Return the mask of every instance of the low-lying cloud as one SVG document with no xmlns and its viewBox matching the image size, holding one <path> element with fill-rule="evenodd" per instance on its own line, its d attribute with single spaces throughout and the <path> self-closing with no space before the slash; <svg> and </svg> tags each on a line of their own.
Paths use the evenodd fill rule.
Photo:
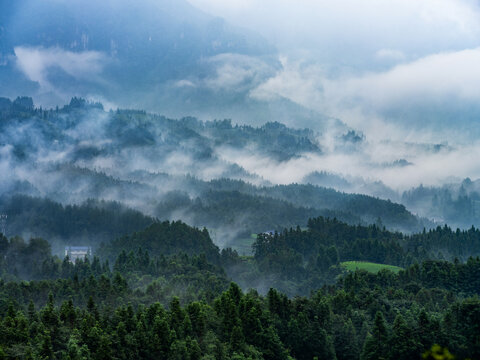
<svg viewBox="0 0 480 360">
<path fill-rule="evenodd" d="M 338 118 L 374 137 L 393 135 L 395 140 L 428 140 L 456 142 L 480 113 L 478 84 L 480 79 L 479 63 L 480 57 L 480 6 L 474 0 L 445 0 L 435 1 L 395 0 L 389 1 L 369 0 L 360 2 L 353 0 L 327 1 L 299 0 L 253 0 L 242 2 L 229 2 L 214 0 L 188 0 L 193 4 L 215 15 L 223 16 L 229 21 L 261 33 L 279 49 L 282 68 L 258 86 L 252 85 L 250 96 L 255 100 L 269 101 L 283 97 L 324 114 Z"/>
<path fill-rule="evenodd" d="M 206 85 L 213 89 L 222 91 L 226 89 L 230 90 L 239 88 L 249 87 L 261 82 L 266 75 L 272 73 L 272 68 L 259 59 L 253 57 L 237 54 L 221 54 L 208 59 L 208 62 L 214 66 L 215 70 L 215 76 L 211 77 L 206 80 Z"/>
<path fill-rule="evenodd" d="M 49 71 L 53 68 L 59 68 L 67 74 L 78 80 L 99 81 L 99 75 L 102 71 L 106 61 L 106 57 L 103 53 L 95 51 L 74 52 L 65 50 L 58 47 L 53 48 L 33 47 L 19 46 L 14 49 L 16 57 L 16 65 L 25 75 L 30 80 L 38 83 L 40 87 L 43 91 L 54 91 L 55 89 L 49 78 Z"/>
<path fill-rule="evenodd" d="M 217 154 L 227 161 L 235 161 L 246 170 L 263 178 L 275 184 L 282 184 L 301 183 L 306 176 L 315 171 L 336 174 L 350 180 L 355 186 L 350 191 L 361 191 L 359 186 L 380 181 L 385 185 L 399 193 L 421 184 L 431 186 L 439 186 L 451 182 L 458 182 L 468 177 L 475 179 L 480 177 L 480 165 L 476 159 L 477 155 L 480 151 L 480 142 L 460 147 L 450 147 L 446 145 L 433 145 L 413 143 L 383 142 L 370 141 L 358 146 L 354 151 L 343 152 L 338 149 L 321 154 L 315 153 L 306 153 L 301 156 L 284 161 L 276 161 L 265 155 L 252 150 L 246 150 L 219 148 Z M 405 166 L 387 166 L 401 160 Z M 369 192 L 364 188 L 362 192 Z"/>
<path fill-rule="evenodd" d="M 441 139 L 455 142 L 456 138 L 445 137 L 445 124 L 438 124 L 437 128 L 431 128 L 437 124 L 429 118 L 426 124 L 417 123 L 414 129 L 417 134 L 413 134 L 408 129 L 423 111 L 458 111 L 458 117 L 451 120 L 451 125 L 463 116 L 462 107 L 480 102 L 479 82 L 480 84 L 480 48 L 435 54 L 413 61 L 400 64 L 386 71 L 365 73 L 361 75 L 334 77 L 328 76 L 323 67 L 317 64 L 297 62 L 282 60 L 283 68 L 270 78 L 249 93 L 254 98 L 267 101 L 276 97 L 285 97 L 308 108 L 342 119 L 355 128 L 362 130 L 372 137 L 388 139 L 405 139 L 409 136 L 416 135 L 416 139 L 407 140 L 424 140 L 425 134 L 418 130 L 424 125 L 427 132 L 437 132 L 434 137 L 437 141 Z M 401 119 L 393 124 L 388 124 L 388 117 L 384 114 L 393 111 L 402 111 Z M 392 52 L 392 56 L 401 56 Z"/>
<path fill-rule="evenodd" d="M 347 78 L 324 82 L 326 99 L 332 101 L 340 101 L 340 105 L 356 100 L 366 105 L 378 109 L 383 109 L 407 102 L 440 102 L 444 99 L 470 101 L 480 101 L 479 85 L 480 81 L 480 48 L 451 52 L 441 53 L 427 56 L 418 60 L 397 66 L 388 71 L 377 73 L 370 73 L 357 77 Z"/>
</svg>

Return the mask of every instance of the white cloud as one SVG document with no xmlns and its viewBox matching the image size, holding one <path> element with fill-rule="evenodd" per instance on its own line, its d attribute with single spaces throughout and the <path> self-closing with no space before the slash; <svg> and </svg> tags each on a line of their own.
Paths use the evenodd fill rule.
<svg viewBox="0 0 480 360">
<path fill-rule="evenodd" d="M 381 181 L 386 185 L 395 190 L 400 192 L 422 184 L 430 186 L 439 186 L 451 181 L 460 181 L 466 177 L 470 177 L 475 179 L 480 177 L 480 165 L 476 159 L 480 150 L 480 143 L 477 142 L 468 146 L 455 148 L 447 147 L 440 151 L 435 150 L 430 145 L 370 141 L 353 152 L 328 151 L 323 154 L 315 154 L 307 153 L 284 162 L 278 162 L 260 153 L 254 149 L 235 150 L 230 148 L 217 148 L 217 155 L 228 161 L 234 161 L 248 171 L 276 184 L 288 184 L 302 181 L 305 176 L 315 171 L 325 171 L 343 176 L 347 178 L 363 179 L 367 182 Z M 383 165 L 400 159 L 405 159 L 413 164 L 405 167 L 389 167 Z"/>
<path fill-rule="evenodd" d="M 193 83 L 193 82 L 189 80 L 183 79 L 184 80 L 180 80 L 176 82 L 175 82 L 174 86 L 180 88 L 186 88 L 190 87 L 192 88 L 197 86 Z"/>
<path fill-rule="evenodd" d="M 279 47 L 282 53 L 291 54 L 299 49 L 306 49 L 313 52 L 320 61 L 334 61 L 340 66 L 356 66 L 360 63 L 366 67 L 379 49 L 393 49 L 403 52 L 411 58 L 422 57 L 430 53 L 474 47 L 479 44 L 480 24 L 478 20 L 480 13 L 478 3 L 474 0 L 360 0 L 259 0 L 237 1 L 211 0 L 188 0 L 193 4 L 215 15 L 219 15 L 240 26 L 247 27 L 259 32 Z"/>
<path fill-rule="evenodd" d="M 451 101 L 457 99 L 476 101 L 480 101 L 480 48 L 436 54 L 405 64 L 399 65 L 388 71 L 379 73 L 372 73 L 362 76 L 324 82 L 326 96 L 331 100 L 339 99 L 343 102 L 355 99 L 360 100 L 374 107 L 384 107 L 403 102 L 417 99 L 423 102 L 443 100 L 448 96 Z"/>
<path fill-rule="evenodd" d="M 59 68 L 74 78 L 82 80 L 95 80 L 103 68 L 104 63 L 106 59 L 105 55 L 96 51 L 74 52 L 64 50 L 60 48 L 27 47 L 19 46 L 14 49 L 16 57 L 16 65 L 30 80 L 38 82 L 41 88 L 46 91 L 55 91 L 48 78 L 48 70 L 52 68 Z"/>
<path fill-rule="evenodd" d="M 206 61 L 215 67 L 214 74 L 204 80 L 204 85 L 212 89 L 221 91 L 227 89 L 235 91 L 248 89 L 258 85 L 268 77 L 274 74 L 273 69 L 260 59 L 249 56 L 239 54 L 225 53 L 207 59 Z"/>
<path fill-rule="evenodd" d="M 308 62 L 298 62 L 282 59 L 283 68 L 273 76 L 252 90 L 250 94 L 254 99 L 267 100 L 277 97 L 287 98 L 306 107 L 343 120 L 348 124 L 378 138 L 383 135 L 385 139 L 406 139 L 415 133 L 415 137 L 408 140 L 426 141 L 446 139 L 452 141 L 455 134 L 450 132 L 450 137 L 439 138 L 439 134 L 419 133 L 399 123 L 387 124 L 382 114 L 392 109 L 405 109 L 404 120 L 408 120 L 410 106 L 415 112 L 419 109 L 428 109 L 437 111 L 460 108 L 465 104 L 474 104 L 480 102 L 480 48 L 435 54 L 409 62 L 404 62 L 386 71 L 366 72 L 360 75 L 352 74 L 334 77 L 328 75 L 322 66 Z M 442 127 L 437 127 L 436 131 L 446 130 Z M 436 135 L 427 139 L 426 135 Z"/>
<path fill-rule="evenodd" d="M 406 56 L 405 55 L 402 51 L 391 49 L 379 49 L 381 50 L 377 51 L 375 55 L 378 59 L 383 60 L 396 61 L 400 61 L 405 60 Z"/>
<path fill-rule="evenodd" d="M 250 92 L 250 96 L 259 100 L 269 100 L 278 97 L 284 97 L 304 106 L 312 108 L 316 108 L 316 104 L 321 103 L 323 98 L 322 78 L 325 76 L 320 66 L 309 64 L 304 64 L 300 62 L 292 62 L 285 58 L 281 58 L 282 69 L 274 76 L 264 82 Z"/>
</svg>

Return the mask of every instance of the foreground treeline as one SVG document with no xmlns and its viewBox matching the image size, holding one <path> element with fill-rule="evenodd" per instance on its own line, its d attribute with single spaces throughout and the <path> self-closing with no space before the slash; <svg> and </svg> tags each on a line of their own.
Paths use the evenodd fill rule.
<svg viewBox="0 0 480 360">
<path fill-rule="evenodd" d="M 49 289 L 59 290 L 58 280 L 54 280 L 24 284 L 1 284 L 3 302 L 0 317 L 0 358 L 31 359 L 310 359 L 418 359 L 436 343 L 446 346 L 460 358 L 480 358 L 479 330 L 480 318 L 480 299 L 476 298 L 458 299 L 453 293 L 441 288 L 434 289 L 380 285 L 386 278 L 393 282 L 400 280 L 386 271 L 382 274 L 374 275 L 358 272 L 348 276 L 336 286 L 325 287 L 308 298 L 302 297 L 291 299 L 272 289 L 263 297 L 253 290 L 245 294 L 234 283 L 212 301 L 194 301 L 183 304 L 175 297 L 165 306 L 157 302 L 143 305 L 144 293 L 140 291 L 132 292 L 117 273 L 109 286 L 99 284 L 110 280 L 104 276 L 98 280 L 97 287 L 66 280 L 63 284 L 75 296 L 79 291 L 89 298 L 81 305 L 68 296 L 68 291 L 60 292 L 54 297 L 51 291 L 41 306 L 25 300 Z M 120 297 L 123 304 L 112 307 L 98 300 L 105 296 L 113 298 Z M 19 287 L 23 292 L 23 298 L 18 296 Z M 87 291 L 78 288 L 90 286 Z M 102 289 L 106 294 L 97 293 Z"/>
<path fill-rule="evenodd" d="M 273 235 L 260 235 L 254 244 L 254 257 L 241 257 L 230 249 L 219 250 L 212 242 L 207 231 L 193 228 L 181 222 L 155 221 L 146 228 L 103 244 L 93 258 L 72 262 L 52 256 L 49 241 L 37 238 L 26 241 L 19 237 L 0 237 L 0 357 L 16 359 L 227 359 L 418 359 L 435 344 L 446 347 L 459 358 L 480 359 L 480 259 L 478 253 L 480 234 L 479 230 L 455 231 L 445 227 L 409 236 L 388 231 L 378 226 L 351 226 L 336 220 L 310 219 L 308 230 L 292 229 Z M 340 266 L 344 260 L 366 260 L 400 265 L 405 268 L 397 273 L 383 270 L 376 274 L 359 271 L 348 273 Z M 243 293 L 232 279 L 246 289 L 256 288 Z M 440 260 L 448 254 L 452 261 Z"/>
<path fill-rule="evenodd" d="M 95 258 L 74 263 L 48 256 L 35 271 L 37 280 L 21 281 L 4 266 L 0 287 L 0 357 L 21 359 L 290 359 L 410 359 L 420 359 L 422 354 L 436 344 L 446 347 L 460 358 L 480 358 L 480 299 L 480 258 L 470 258 L 467 262 L 427 261 L 410 266 L 396 274 L 385 269 L 376 274 L 359 271 L 342 275 L 334 285 L 325 285 L 307 297 L 288 297 L 277 290 L 270 289 L 263 297 L 255 289 L 244 293 L 235 283 L 230 283 L 222 266 L 213 264 L 205 255 L 176 254 L 155 256 L 145 250 L 121 251 L 112 263 Z M 24 245 L 18 256 L 29 256 L 36 247 L 47 246 L 40 239 Z M 227 262 L 231 260 L 226 252 L 222 252 L 219 262 Z M 11 239 L 8 246 L 18 246 L 18 239 Z M 176 224 L 181 230 L 186 225 Z M 168 224 L 160 223 L 158 229 Z"/>
</svg>

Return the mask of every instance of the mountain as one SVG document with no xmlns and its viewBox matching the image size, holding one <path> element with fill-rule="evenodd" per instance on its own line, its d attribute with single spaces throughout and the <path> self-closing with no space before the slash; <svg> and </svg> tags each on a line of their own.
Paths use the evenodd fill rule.
<svg viewBox="0 0 480 360">
<path fill-rule="evenodd" d="M 479 179 L 472 181 L 469 177 L 460 182 L 453 182 L 445 184 L 441 186 L 425 186 L 421 185 L 404 192 L 402 195 L 401 202 L 415 213 L 427 218 L 432 219 L 440 224 L 447 223 L 454 227 L 467 228 L 480 223 L 480 183 Z"/>
<path fill-rule="evenodd" d="M 112 106 L 146 109 L 175 117 L 194 115 L 209 118 L 232 118 L 241 123 L 261 123 L 274 119 L 286 122 L 296 118 L 298 124 L 324 123 L 328 118 L 283 98 L 260 100 L 251 96 L 251 91 L 282 68 L 276 49 L 262 37 L 248 30 L 231 26 L 222 19 L 211 16 L 197 9 L 184 0 L 162 0 L 82 1 L 48 0 L 40 2 L 32 0 L 1 0 L 0 8 L 0 96 L 14 97 L 20 92 L 34 97 L 36 101 L 46 106 L 55 106 L 73 96 L 80 96 L 107 101 Z"/>
<path fill-rule="evenodd" d="M 306 154 L 323 154 L 323 145 L 313 130 L 291 128 L 277 122 L 270 122 L 258 127 L 233 125 L 229 120 L 204 122 L 192 117 L 176 120 L 138 110 L 105 111 L 100 103 L 91 103 L 76 97 L 65 107 L 47 110 L 35 107 L 32 98 L 20 97 L 14 100 L 0 98 L 0 167 L 4 175 L 0 179 L 0 209 L 9 214 L 12 234 L 32 234 L 50 238 L 63 245 L 76 240 L 96 246 L 101 242 L 148 224 L 153 218 L 183 221 L 200 228 L 207 227 L 219 246 L 236 246 L 247 238 L 246 252 L 250 252 L 251 235 L 267 231 L 306 225 L 308 218 L 322 216 L 340 219 L 350 224 L 371 223 L 409 232 L 422 230 L 432 224 L 413 215 L 403 205 L 369 196 L 343 193 L 320 186 L 304 184 L 274 185 L 257 174 L 246 171 L 238 162 L 242 158 L 226 158 L 225 154 L 246 151 L 245 158 L 266 158 L 270 162 L 285 164 Z M 120 223 L 125 206 L 139 211 L 136 222 Z M 110 226 L 95 222 L 87 224 L 98 215 L 109 219 Z M 16 193 L 36 198 L 12 198 Z M 108 201 L 98 204 L 89 199 Z"/>
</svg>

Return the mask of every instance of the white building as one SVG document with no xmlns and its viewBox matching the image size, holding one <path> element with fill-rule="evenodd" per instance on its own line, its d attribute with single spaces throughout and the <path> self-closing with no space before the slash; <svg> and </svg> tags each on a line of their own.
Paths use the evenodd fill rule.
<svg viewBox="0 0 480 360">
<path fill-rule="evenodd" d="M 87 246 L 68 246 L 66 247 L 65 248 L 65 257 L 68 256 L 70 261 L 70 262 L 74 263 L 78 259 L 84 260 L 86 256 L 87 257 L 90 257 L 92 254 L 91 247 Z"/>
</svg>

